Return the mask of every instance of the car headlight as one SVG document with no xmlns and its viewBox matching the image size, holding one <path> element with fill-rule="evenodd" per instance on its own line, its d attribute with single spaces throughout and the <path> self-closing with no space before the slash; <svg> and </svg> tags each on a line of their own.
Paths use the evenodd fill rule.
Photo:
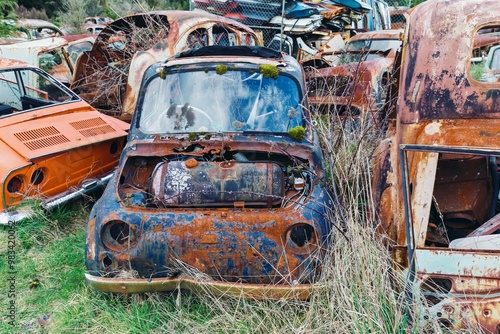
<svg viewBox="0 0 500 334">
<path fill-rule="evenodd" d="M 116 249 L 121 250 L 128 248 L 135 242 L 135 232 L 133 227 L 129 224 L 123 221 L 119 220 L 113 220 L 106 223 L 103 228 L 101 237 L 104 244 L 108 247 L 112 249 Z"/>
</svg>

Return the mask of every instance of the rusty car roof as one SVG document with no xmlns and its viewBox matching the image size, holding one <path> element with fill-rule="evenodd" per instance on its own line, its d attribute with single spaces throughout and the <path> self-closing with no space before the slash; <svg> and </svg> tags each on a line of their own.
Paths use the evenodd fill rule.
<svg viewBox="0 0 500 334">
<path fill-rule="evenodd" d="M 18 43 L 4 45 L 0 45 L 0 56 L 2 56 L 2 50 L 30 49 L 45 50 L 50 50 L 76 42 L 85 41 L 90 41 L 93 43 L 95 39 L 95 36 L 88 34 L 80 34 L 78 35 L 69 35 L 36 39 L 32 40 L 24 40 Z M 10 54 L 10 58 L 12 58 Z"/>
<path fill-rule="evenodd" d="M 36 49 L 49 50 L 54 49 L 60 46 L 67 45 L 68 41 L 62 37 L 48 37 L 50 38 L 45 38 L 30 40 L 25 40 L 21 42 L 13 44 L 3 45 L 0 48 L 0 56 L 2 56 L 2 50 L 6 50 L 11 49 L 11 50 L 20 49 Z M 9 57 L 13 57 L 10 54 Z"/>
<path fill-rule="evenodd" d="M 244 44 L 252 42 L 262 44 L 261 38 L 249 27 L 232 19 L 208 13 L 173 10 L 169 11 L 154 11 L 126 16 L 107 25 L 99 34 L 91 50 L 85 53 L 75 68 L 74 80 L 71 87 L 77 91 L 83 98 L 91 101 L 102 97 L 106 94 L 97 94 L 93 88 L 100 82 L 91 79 L 97 75 L 93 67 L 86 64 L 97 64 L 96 67 L 105 68 L 113 57 L 110 53 L 109 46 L 114 43 L 113 39 L 122 32 L 124 35 L 133 34 L 135 28 L 149 28 L 151 24 L 165 27 L 161 33 L 168 33 L 153 46 L 141 46 L 138 51 L 131 54 L 123 52 L 120 55 L 124 67 L 133 66 L 135 70 L 126 71 L 124 77 L 118 80 L 120 85 L 126 86 L 120 99 L 110 98 L 100 104 L 93 101 L 93 105 L 103 110 L 110 110 L 110 114 L 118 114 L 126 118 L 132 114 L 135 107 L 139 86 L 145 69 L 156 61 L 163 60 L 171 55 L 188 48 L 186 40 L 188 32 L 194 33 L 200 29 L 207 29 L 213 26 L 221 26 L 228 30 L 233 30 L 238 32 L 242 39 L 239 43 Z M 250 42 L 246 40 L 242 38 L 247 38 Z"/>
<path fill-rule="evenodd" d="M 27 67 L 35 67 L 25 62 L 13 59 L 6 58 L 2 57 L 0 57 L 0 69 L 12 68 Z"/>
<path fill-rule="evenodd" d="M 254 65 L 270 64 L 278 67 L 281 71 L 293 76 L 299 80 L 302 89 L 305 89 L 302 85 L 305 81 L 304 73 L 300 64 L 296 59 L 289 55 L 266 47 L 258 46 L 208 46 L 195 50 L 188 50 L 173 56 L 167 59 L 167 66 L 193 65 L 211 62 L 232 63 L 246 63 L 250 66 Z M 211 52 L 206 50 L 225 50 Z M 157 65 L 166 65 L 158 61 Z"/>
<path fill-rule="evenodd" d="M 500 83 L 482 83 L 472 79 L 469 72 L 475 33 L 487 23 L 498 26 L 500 15 L 498 11 L 498 0 L 439 1 L 429 0 L 412 9 L 407 27 L 407 43 L 404 43 L 403 52 L 401 81 L 399 85 L 399 95 L 398 112 L 403 123 L 414 123 L 422 120 L 439 119 L 480 118 L 500 118 L 500 94 L 496 93 L 500 87 Z"/>
<path fill-rule="evenodd" d="M 162 11 L 152 11 L 145 13 L 132 14 L 116 20 L 108 24 L 100 37 L 106 37 L 105 32 L 123 26 L 127 26 L 129 18 L 133 18 L 135 23 L 141 18 L 144 20 L 144 24 L 146 24 L 150 17 L 155 16 L 166 19 L 170 25 L 176 23 L 177 26 L 186 30 L 190 28 L 191 26 L 209 19 L 223 23 L 232 25 L 244 30 L 253 31 L 250 27 L 235 20 L 205 12 L 173 10 L 166 10 Z M 181 31 L 176 32 L 181 34 Z"/>
<path fill-rule="evenodd" d="M 20 28 L 33 29 L 41 29 L 45 28 L 50 29 L 61 36 L 65 35 L 64 34 L 58 26 L 48 21 L 39 19 L 30 19 L 24 18 L 16 21 L 15 20 L 15 25 Z"/>
<path fill-rule="evenodd" d="M 388 30 L 377 30 L 373 31 L 361 32 L 355 35 L 349 39 L 349 42 L 358 40 L 373 39 L 398 39 L 400 38 L 403 31 L 402 29 L 390 29 Z"/>
</svg>

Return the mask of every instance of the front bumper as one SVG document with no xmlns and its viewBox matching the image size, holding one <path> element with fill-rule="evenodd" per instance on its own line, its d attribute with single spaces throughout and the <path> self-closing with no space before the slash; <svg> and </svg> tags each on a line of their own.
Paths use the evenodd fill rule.
<svg viewBox="0 0 500 334">
<path fill-rule="evenodd" d="M 51 210 L 57 207 L 91 194 L 105 187 L 114 174 L 112 172 L 98 179 L 91 179 L 87 180 L 78 188 L 69 190 L 53 197 L 45 199 L 40 203 L 44 210 Z M 21 204 L 15 209 L 10 209 L 0 213 L 0 225 L 7 225 L 11 222 L 16 222 L 26 218 L 32 217 L 35 213 L 33 207 Z"/>
<path fill-rule="evenodd" d="M 170 291 L 181 289 L 189 290 L 193 292 L 209 294 L 214 296 L 223 297 L 242 297 L 246 299 L 267 300 L 287 299 L 298 300 L 308 300 L 315 287 L 311 284 L 299 284 L 295 285 L 275 284 L 254 284 L 227 282 L 208 280 L 199 280 L 189 277 L 165 278 L 137 279 L 139 278 L 111 278 L 96 276 L 85 274 L 85 279 L 90 286 L 98 290 L 115 293 L 122 293 L 126 294 L 131 293 L 157 292 Z"/>
</svg>

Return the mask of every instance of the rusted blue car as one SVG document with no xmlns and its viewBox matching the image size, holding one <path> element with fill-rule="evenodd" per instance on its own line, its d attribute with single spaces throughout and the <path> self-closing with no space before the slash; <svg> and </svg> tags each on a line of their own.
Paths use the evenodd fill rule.
<svg viewBox="0 0 500 334">
<path fill-rule="evenodd" d="M 249 298 L 308 298 L 320 274 L 331 227 L 327 216 L 332 207 L 331 199 L 324 183 L 326 178 L 320 149 L 315 138 L 308 112 L 303 70 L 296 60 L 287 55 L 263 47 L 243 46 L 226 47 L 211 46 L 185 52 L 151 66 L 145 73 L 128 140 L 117 171 L 90 215 L 86 245 L 87 282 L 100 290 L 125 293 L 173 290 L 179 287 L 194 290 L 206 289 L 212 293 L 229 295 L 242 293 Z"/>
</svg>

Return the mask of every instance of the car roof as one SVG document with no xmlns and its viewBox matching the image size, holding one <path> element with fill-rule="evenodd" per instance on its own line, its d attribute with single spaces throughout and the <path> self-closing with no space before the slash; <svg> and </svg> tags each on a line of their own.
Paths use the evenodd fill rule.
<svg viewBox="0 0 500 334">
<path fill-rule="evenodd" d="M 375 39 L 399 39 L 401 35 L 405 31 L 402 29 L 390 29 L 388 30 L 380 30 L 364 32 L 361 32 L 350 38 L 349 41 L 350 42 L 358 40 Z"/>
<path fill-rule="evenodd" d="M 8 58 L 0 57 L 0 70 L 2 70 L 12 68 L 12 69 L 17 68 L 27 68 L 25 67 L 33 68 L 37 68 L 25 62 L 13 59 Z"/>
<path fill-rule="evenodd" d="M 166 11 L 152 11 L 144 13 L 132 14 L 116 20 L 107 25 L 103 32 L 116 30 L 124 27 L 128 27 L 131 20 L 136 24 L 147 26 L 153 17 L 162 21 L 170 23 L 178 21 L 179 27 L 188 27 L 206 21 L 217 21 L 221 23 L 234 26 L 246 31 L 253 31 L 250 27 L 235 20 L 206 12 L 200 11 L 164 10 Z M 187 22 L 191 24 L 184 24 Z"/>
<path fill-rule="evenodd" d="M 33 49 L 40 49 L 49 50 L 54 49 L 62 45 L 68 44 L 68 42 L 65 38 L 59 37 L 50 37 L 46 38 L 27 40 L 13 44 L 4 45 L 0 46 L 0 57 L 2 54 L 2 49 L 24 49 L 28 48 Z"/>
<path fill-rule="evenodd" d="M 63 33 L 58 26 L 48 21 L 37 19 L 29 19 L 23 18 L 15 22 L 16 26 L 20 27 L 33 28 L 37 29 L 40 28 L 48 28 L 52 29 L 62 35 L 63 35 Z"/>
<path fill-rule="evenodd" d="M 234 56 L 268 58 L 278 59 L 282 59 L 283 57 L 282 53 L 270 48 L 259 46 L 228 46 L 215 45 L 211 46 L 202 47 L 197 49 L 191 49 L 180 53 L 174 56 L 176 58 L 201 57 L 204 56 Z"/>
</svg>

